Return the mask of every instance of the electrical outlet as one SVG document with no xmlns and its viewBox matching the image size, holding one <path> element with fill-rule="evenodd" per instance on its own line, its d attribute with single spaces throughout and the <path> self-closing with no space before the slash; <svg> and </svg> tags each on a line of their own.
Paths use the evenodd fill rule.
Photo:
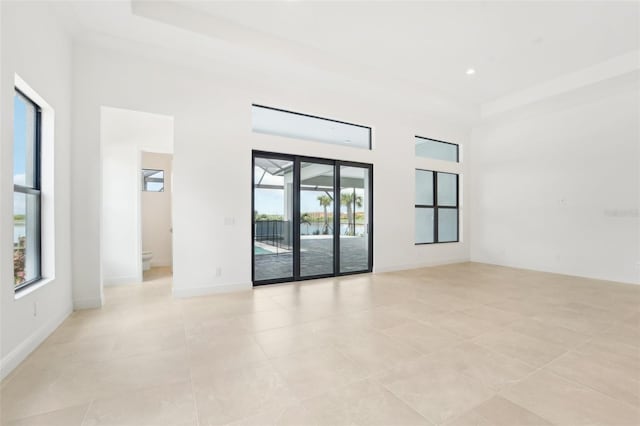
<svg viewBox="0 0 640 426">
<path fill-rule="evenodd" d="M 215 275 L 216 277 L 220 277 L 222 274 L 222 269 L 221 267 L 217 267 L 215 271 Z"/>
</svg>

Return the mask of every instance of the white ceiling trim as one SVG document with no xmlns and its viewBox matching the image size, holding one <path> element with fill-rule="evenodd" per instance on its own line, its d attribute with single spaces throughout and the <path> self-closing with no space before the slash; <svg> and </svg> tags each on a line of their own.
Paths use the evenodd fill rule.
<svg viewBox="0 0 640 426">
<path fill-rule="evenodd" d="M 305 66 L 317 70 L 350 79 L 376 87 L 384 86 L 410 96 L 419 95 L 424 103 L 430 103 L 443 107 L 466 120 L 476 120 L 479 114 L 478 105 L 459 98 L 434 86 L 407 80 L 378 70 L 374 62 L 365 65 L 339 57 L 334 56 L 321 50 L 242 25 L 229 20 L 190 8 L 187 3 L 181 3 L 172 1 L 154 2 L 131 0 L 131 11 L 134 16 L 151 20 L 212 40 L 233 51 L 241 51 L 255 60 L 262 58 L 272 61 L 276 57 L 282 64 L 287 63 Z"/>
<path fill-rule="evenodd" d="M 481 115 L 483 119 L 551 97 L 635 71 L 640 70 L 640 49 L 626 54 L 621 55 L 600 63 L 559 77 L 497 99 L 481 105 Z"/>
</svg>

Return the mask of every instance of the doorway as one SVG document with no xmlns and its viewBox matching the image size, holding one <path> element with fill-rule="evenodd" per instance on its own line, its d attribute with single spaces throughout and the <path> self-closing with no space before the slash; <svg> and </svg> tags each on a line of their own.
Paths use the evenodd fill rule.
<svg viewBox="0 0 640 426">
<path fill-rule="evenodd" d="M 172 205 L 172 164 L 174 125 L 173 117 L 143 112 L 103 106 L 101 112 L 101 277 L 104 286 L 136 284 L 161 277 L 166 280 L 171 278 L 172 252 L 171 217 Z"/>
<path fill-rule="evenodd" d="M 368 272 L 372 271 L 373 256 L 372 197 L 373 192 L 372 183 L 373 166 L 369 164 L 300 156 L 254 151 L 252 165 L 252 282 L 258 285 Z"/>
<path fill-rule="evenodd" d="M 172 273 L 172 200 L 172 170 L 173 154 L 141 151 L 141 201 L 140 228 L 141 232 L 143 281 L 150 281 L 165 277 L 170 277 Z"/>
</svg>

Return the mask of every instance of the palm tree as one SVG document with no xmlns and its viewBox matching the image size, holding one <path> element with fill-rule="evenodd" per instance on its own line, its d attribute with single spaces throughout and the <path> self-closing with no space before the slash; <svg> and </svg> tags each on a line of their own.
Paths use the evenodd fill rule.
<svg viewBox="0 0 640 426">
<path fill-rule="evenodd" d="M 328 217 L 328 213 L 327 209 L 331 204 L 332 203 L 332 199 L 327 195 L 319 195 L 317 198 L 324 211 L 324 221 L 323 234 L 328 234 L 329 232 Z"/>
<path fill-rule="evenodd" d="M 309 227 L 311 224 L 311 215 L 308 213 L 304 213 L 301 215 L 300 222 L 302 224 L 306 224 L 307 226 L 307 235 L 309 232 Z"/>
<path fill-rule="evenodd" d="M 362 207 L 363 203 L 363 199 L 361 195 L 356 195 L 355 191 L 351 192 L 342 192 L 340 197 L 341 205 L 345 205 L 347 209 L 347 216 L 348 226 L 346 231 L 346 235 L 355 235 L 355 206 Z"/>
</svg>

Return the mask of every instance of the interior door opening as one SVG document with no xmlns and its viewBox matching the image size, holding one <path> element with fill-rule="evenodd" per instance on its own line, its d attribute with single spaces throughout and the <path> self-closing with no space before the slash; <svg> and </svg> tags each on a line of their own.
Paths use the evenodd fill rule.
<svg viewBox="0 0 640 426">
<path fill-rule="evenodd" d="M 368 272 L 372 271 L 372 180 L 373 166 L 368 164 L 254 151 L 253 155 L 252 206 L 252 282 L 257 285 Z"/>
<path fill-rule="evenodd" d="M 170 116 L 103 106 L 100 111 L 100 152 L 101 188 L 100 242 L 101 280 L 104 285 L 131 285 L 148 281 L 171 281 L 173 260 L 172 215 L 173 185 L 174 118 Z"/>
</svg>

